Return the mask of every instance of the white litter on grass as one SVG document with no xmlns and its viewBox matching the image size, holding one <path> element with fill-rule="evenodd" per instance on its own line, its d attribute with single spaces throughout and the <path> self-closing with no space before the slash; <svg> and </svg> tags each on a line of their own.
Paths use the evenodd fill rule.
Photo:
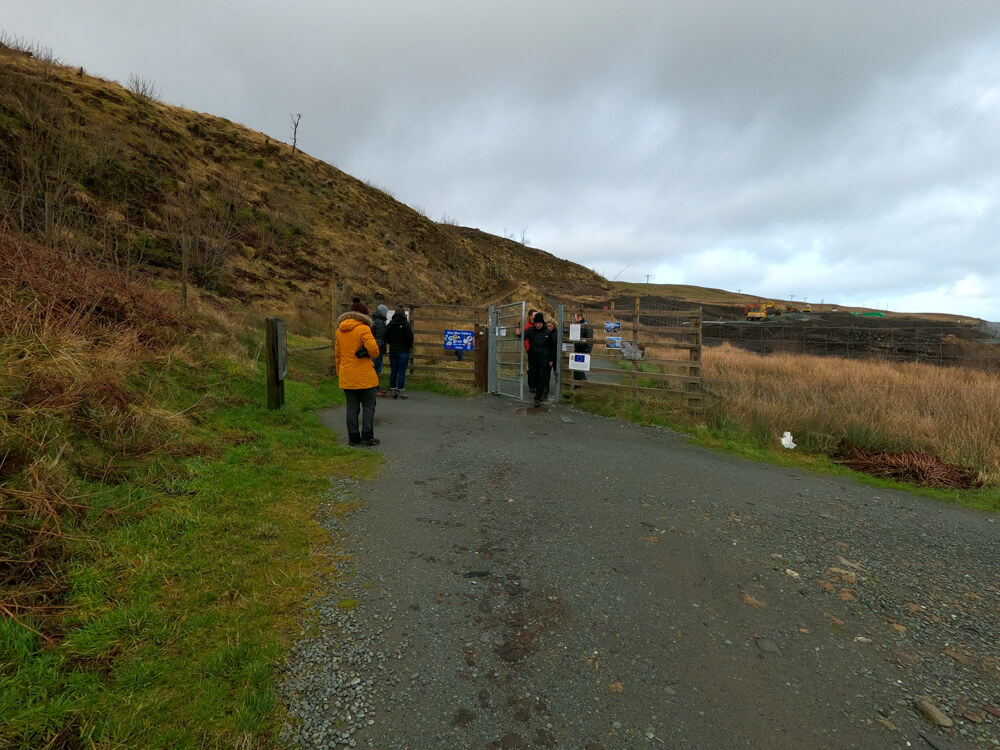
<svg viewBox="0 0 1000 750">
<path fill-rule="evenodd" d="M 782 446 L 788 449 L 792 449 L 796 448 L 796 444 L 793 440 L 793 436 L 789 431 L 785 431 L 781 439 Z"/>
</svg>

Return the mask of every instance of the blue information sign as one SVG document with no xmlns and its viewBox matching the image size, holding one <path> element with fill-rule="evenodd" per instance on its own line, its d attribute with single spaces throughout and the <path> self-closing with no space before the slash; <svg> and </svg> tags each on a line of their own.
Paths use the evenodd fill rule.
<svg viewBox="0 0 1000 750">
<path fill-rule="evenodd" d="M 444 350 L 468 351 L 472 351 L 474 347 L 475 332 L 471 331 L 447 329 L 444 332 Z"/>
</svg>

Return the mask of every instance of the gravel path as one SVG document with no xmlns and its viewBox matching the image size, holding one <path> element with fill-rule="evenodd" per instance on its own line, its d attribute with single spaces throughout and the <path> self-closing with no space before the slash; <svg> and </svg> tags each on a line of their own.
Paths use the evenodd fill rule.
<svg viewBox="0 0 1000 750">
<path fill-rule="evenodd" d="M 415 392 L 408 401 L 379 401 L 376 428 L 387 463 L 373 482 L 334 481 L 329 500 L 357 499 L 362 506 L 339 527 L 327 519 L 346 576 L 310 601 L 308 625 L 280 676 L 292 722 L 282 732 L 286 746 L 308 748 L 608 748 L 995 748 L 1000 740 L 1000 518 L 909 495 L 869 488 L 852 481 L 744 461 L 688 445 L 674 432 L 630 425 L 561 407 L 532 410 L 496 396 L 458 399 Z M 925 696 L 954 724 L 940 728 L 913 707 Z M 346 440 L 341 409 L 322 416 Z"/>
</svg>

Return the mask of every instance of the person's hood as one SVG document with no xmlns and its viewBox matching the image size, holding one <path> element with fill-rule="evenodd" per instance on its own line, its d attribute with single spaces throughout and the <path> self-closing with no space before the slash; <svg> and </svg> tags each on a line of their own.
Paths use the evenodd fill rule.
<svg viewBox="0 0 1000 750">
<path fill-rule="evenodd" d="M 338 330 L 346 332 L 352 331 L 359 325 L 364 325 L 371 328 L 372 322 L 371 317 L 355 311 L 349 311 L 338 317 Z"/>
</svg>

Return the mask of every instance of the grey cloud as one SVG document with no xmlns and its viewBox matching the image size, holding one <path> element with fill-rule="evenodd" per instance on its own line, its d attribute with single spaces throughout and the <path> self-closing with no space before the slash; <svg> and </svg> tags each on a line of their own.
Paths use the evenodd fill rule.
<svg viewBox="0 0 1000 750">
<path fill-rule="evenodd" d="M 121 81 L 133 70 L 158 81 L 167 101 L 218 114 L 287 141 L 289 113 L 302 112 L 301 147 L 425 210 L 497 233 L 526 231 L 534 245 L 613 275 L 627 265 L 635 277 L 747 289 L 774 296 L 792 292 L 850 302 L 863 296 L 969 305 L 956 310 L 1000 318 L 996 303 L 968 279 L 977 272 L 994 289 L 1000 281 L 991 263 L 1000 216 L 1000 190 L 994 164 L 1000 163 L 1000 5 L 993 0 L 888 0 L 879 3 L 721 0 L 712 3 L 580 0 L 570 3 L 373 0 L 362 4 L 301 0 L 279 5 L 262 0 L 198 3 L 188 0 L 157 6 L 109 0 L 17 3 L 3 13 L 6 30 L 32 36 L 75 64 Z"/>
</svg>

